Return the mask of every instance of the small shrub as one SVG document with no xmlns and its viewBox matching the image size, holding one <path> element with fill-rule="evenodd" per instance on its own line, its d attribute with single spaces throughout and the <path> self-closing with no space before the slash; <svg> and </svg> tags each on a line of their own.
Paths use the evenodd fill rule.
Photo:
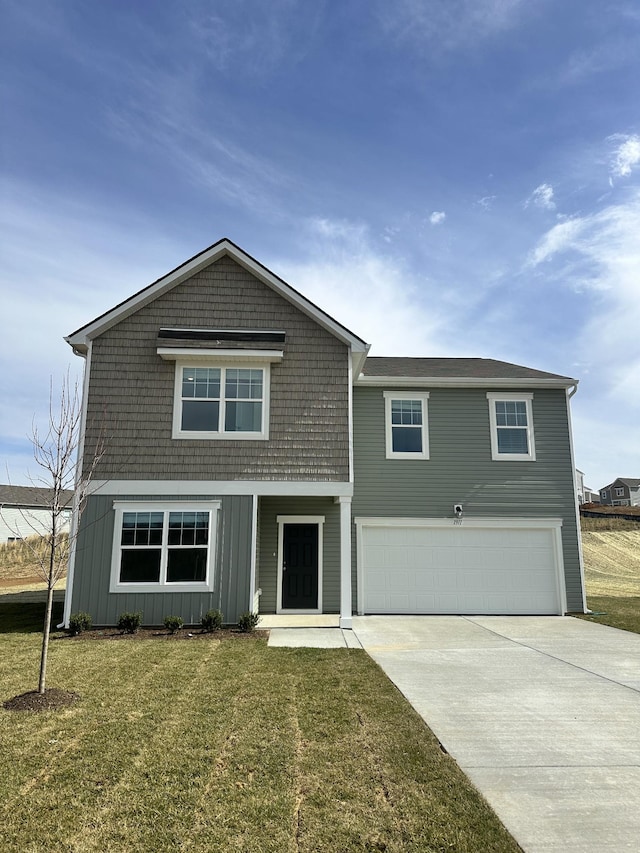
<svg viewBox="0 0 640 853">
<path fill-rule="evenodd" d="M 223 613 L 219 610 L 210 610 L 201 618 L 201 623 L 202 629 L 206 632 L 214 632 L 219 630 L 222 628 L 223 620 Z"/>
<path fill-rule="evenodd" d="M 69 620 L 69 631 L 72 636 L 76 636 L 80 634 L 84 631 L 89 631 L 92 627 L 92 617 L 87 612 L 77 612 L 79 613 L 72 614 Z"/>
<path fill-rule="evenodd" d="M 247 611 L 241 615 L 238 621 L 238 627 L 241 632 L 248 633 L 253 632 L 256 628 L 260 620 L 260 618 L 258 614 Z"/>
<path fill-rule="evenodd" d="M 184 623 L 182 618 L 179 616 L 170 616 L 165 616 L 164 623 L 165 628 L 172 634 L 174 634 L 182 628 Z"/>
<path fill-rule="evenodd" d="M 143 613 L 140 610 L 135 612 L 123 612 L 120 616 L 118 622 L 118 629 L 123 633 L 135 634 L 141 625 Z"/>
</svg>

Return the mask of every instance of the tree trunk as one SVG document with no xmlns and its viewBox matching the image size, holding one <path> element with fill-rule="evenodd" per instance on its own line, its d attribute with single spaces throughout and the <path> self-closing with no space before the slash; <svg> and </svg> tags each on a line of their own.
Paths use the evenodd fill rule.
<svg viewBox="0 0 640 853">
<path fill-rule="evenodd" d="M 44 694 L 45 690 L 45 685 L 47 662 L 49 642 L 51 615 L 52 616 L 53 595 L 54 589 L 50 578 L 48 583 L 46 609 L 43 632 L 41 655 L 40 669 L 38 689 L 38 693 Z"/>
</svg>

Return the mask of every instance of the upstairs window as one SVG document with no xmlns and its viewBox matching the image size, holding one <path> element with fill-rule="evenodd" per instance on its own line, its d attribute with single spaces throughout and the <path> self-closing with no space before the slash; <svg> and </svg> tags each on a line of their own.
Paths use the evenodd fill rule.
<svg viewBox="0 0 640 853">
<path fill-rule="evenodd" d="M 487 398 L 489 402 L 492 460 L 535 461 L 535 455 L 532 407 L 533 394 L 509 394 L 487 393 Z"/>
<path fill-rule="evenodd" d="M 385 407 L 386 453 L 386 458 L 403 459 L 429 459 L 428 428 L 428 393 L 396 392 L 384 391 Z"/>
<path fill-rule="evenodd" d="M 218 438 L 223 437 L 263 439 L 268 437 L 268 393 L 269 367 L 232 367 L 176 364 L 176 394 L 174 404 L 174 429 L 173 434 L 175 438 Z"/>
<path fill-rule="evenodd" d="M 624 488 L 618 487 L 617 486 L 615 490 L 617 498 L 618 497 L 620 497 L 624 496 Z"/>
</svg>

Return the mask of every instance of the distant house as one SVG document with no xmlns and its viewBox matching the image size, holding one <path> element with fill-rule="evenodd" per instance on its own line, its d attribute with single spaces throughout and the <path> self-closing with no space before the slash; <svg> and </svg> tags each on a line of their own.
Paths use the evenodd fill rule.
<svg viewBox="0 0 640 853">
<path fill-rule="evenodd" d="M 640 506 L 640 478 L 617 478 L 614 482 L 600 489 L 600 501 L 603 505 L 620 506 Z"/>
<path fill-rule="evenodd" d="M 585 473 L 576 468 L 576 484 L 577 500 L 579 505 L 590 503 L 600 503 L 600 494 L 584 484 L 584 474 Z"/>
<path fill-rule="evenodd" d="M 33 535 L 42 535 L 50 530 L 51 523 L 51 490 L 43 488 L 6 485 L 0 485 L 0 542 L 17 541 Z M 63 530 L 68 531 L 70 522 L 72 509 L 73 491 L 64 491 L 65 502 L 69 507 L 63 511 L 64 525 Z"/>
</svg>

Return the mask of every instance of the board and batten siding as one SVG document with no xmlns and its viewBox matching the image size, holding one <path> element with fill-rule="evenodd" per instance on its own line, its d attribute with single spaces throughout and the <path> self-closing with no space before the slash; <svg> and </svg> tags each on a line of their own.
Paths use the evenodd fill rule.
<svg viewBox="0 0 640 853">
<path fill-rule="evenodd" d="M 259 613 L 276 613 L 277 582 L 278 526 L 277 517 L 281 515 L 296 516 L 324 516 L 323 535 L 322 609 L 323 613 L 338 613 L 340 609 L 340 518 L 339 507 L 332 498 L 282 497 L 260 497 L 259 505 L 260 548 L 258 558 L 258 570 L 257 585 L 262 591 L 260 598 Z"/>
<path fill-rule="evenodd" d="M 251 556 L 252 496 L 177 496 L 169 494 L 165 496 L 130 495 L 126 496 L 95 495 L 90 498 L 81 519 L 81 527 L 77 543 L 71 607 L 71 613 L 89 612 L 95 625 L 116 625 L 120 614 L 125 611 L 143 611 L 143 624 L 148 625 L 161 625 L 166 615 L 182 616 L 185 625 L 199 624 L 201 617 L 210 609 L 221 609 L 226 623 L 236 623 L 239 615 L 250 609 L 249 594 Z M 113 507 L 114 501 L 147 501 L 152 508 L 153 502 L 220 500 L 216 545 L 214 590 L 209 593 L 198 592 L 186 593 L 168 591 L 149 593 L 109 593 L 115 513 Z"/>
<path fill-rule="evenodd" d="M 554 517 L 563 519 L 562 535 L 567 601 L 569 611 L 582 611 L 582 595 L 576 522 L 576 509 L 565 389 L 533 389 L 533 409 L 536 461 L 494 461 L 491 457 L 491 440 L 487 392 L 502 390 L 488 387 L 483 389 L 423 388 L 429 392 L 428 413 L 430 460 L 385 459 L 385 415 L 383 389 L 355 387 L 354 392 L 354 458 L 355 488 L 352 507 L 353 516 L 436 518 L 453 517 L 453 503 L 463 503 L 465 517 Z"/>
<path fill-rule="evenodd" d="M 343 481 L 349 480 L 348 347 L 317 323 L 230 258 L 224 257 L 122 320 L 92 341 L 85 459 L 91 460 L 98 435 L 103 434 L 107 448 L 93 476 L 97 479 L 257 480 L 264 479 Z M 158 330 L 167 327 L 186 328 L 274 330 L 285 331 L 284 359 L 271 365 L 269 440 L 200 439 L 172 439 L 175 364 L 157 355 Z"/>
</svg>

